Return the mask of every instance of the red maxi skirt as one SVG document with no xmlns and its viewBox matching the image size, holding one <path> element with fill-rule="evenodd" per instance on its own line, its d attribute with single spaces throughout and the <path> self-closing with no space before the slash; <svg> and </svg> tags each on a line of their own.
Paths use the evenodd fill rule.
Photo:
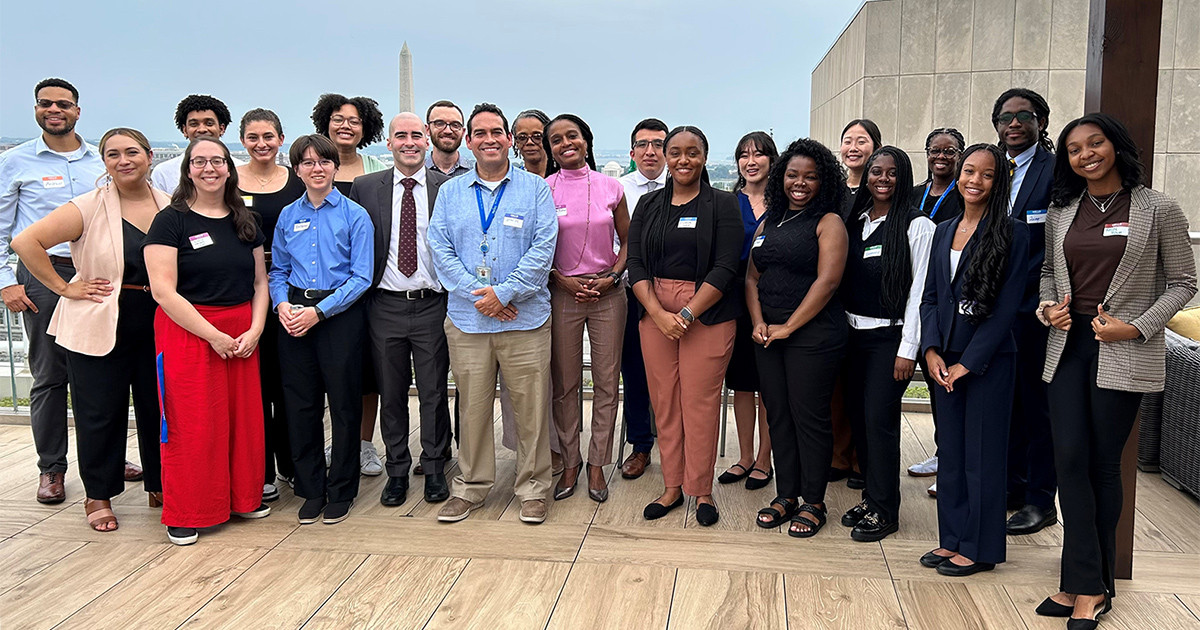
<svg viewBox="0 0 1200 630">
<path fill-rule="evenodd" d="M 263 412 L 257 348 L 249 358 L 221 359 L 208 342 L 179 326 L 159 307 L 155 317 L 155 334 L 162 416 L 160 433 L 164 503 L 161 523 L 168 526 L 202 528 L 226 522 L 233 512 L 250 512 L 262 503 L 263 470 L 265 463 Z M 228 307 L 196 306 L 196 310 L 217 329 L 235 338 L 249 329 L 252 319 L 251 303 Z"/>
</svg>

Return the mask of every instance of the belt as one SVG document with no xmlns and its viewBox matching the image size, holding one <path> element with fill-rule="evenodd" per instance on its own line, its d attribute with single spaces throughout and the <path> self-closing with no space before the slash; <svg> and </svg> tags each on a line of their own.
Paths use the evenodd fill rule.
<svg viewBox="0 0 1200 630">
<path fill-rule="evenodd" d="M 71 257 L 65 257 L 53 255 L 50 255 L 49 258 L 52 264 L 59 265 L 64 265 L 74 267 L 73 260 Z"/>
<path fill-rule="evenodd" d="M 141 291 L 147 293 L 151 293 L 151 287 L 147 285 L 127 284 L 122 284 L 121 287 L 122 290 L 126 290 Z"/>
<path fill-rule="evenodd" d="M 313 306 L 326 297 L 333 294 L 335 290 L 302 289 L 292 286 L 288 286 L 288 302 L 295 304 L 300 304 L 306 306 Z"/>
<path fill-rule="evenodd" d="M 401 298 L 408 300 L 419 300 L 437 297 L 443 295 L 443 292 L 436 291 L 432 289 L 425 288 L 416 290 L 394 291 L 380 288 L 379 292 L 386 295 Z"/>
</svg>

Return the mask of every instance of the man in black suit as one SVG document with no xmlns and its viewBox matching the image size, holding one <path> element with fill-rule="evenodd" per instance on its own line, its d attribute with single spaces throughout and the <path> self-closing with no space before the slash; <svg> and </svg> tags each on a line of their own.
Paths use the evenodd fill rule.
<svg viewBox="0 0 1200 630">
<path fill-rule="evenodd" d="M 404 112 L 392 119 L 388 129 L 387 146 L 394 156 L 394 168 L 355 178 L 349 196 L 367 210 L 375 227 L 373 284 L 367 295 L 368 338 L 381 393 L 381 433 L 385 443 L 388 480 L 380 498 L 384 506 L 398 506 L 406 502 L 412 458 L 408 444 L 409 426 L 408 395 L 414 364 L 420 409 L 421 462 L 425 475 L 424 499 L 428 502 L 444 501 L 449 495 L 444 470 L 451 437 L 447 397 L 448 347 L 443 327 L 448 299 L 435 273 L 426 234 L 438 189 L 449 178 L 425 167 L 425 156 L 429 145 L 423 121 L 414 113 Z"/>
<path fill-rule="evenodd" d="M 1017 374 L 1009 442 L 1008 475 L 1008 507 L 1019 510 L 1008 519 L 1006 530 L 1009 535 L 1031 534 L 1057 522 L 1055 499 L 1057 485 L 1046 386 L 1041 378 L 1045 362 L 1048 329 L 1039 322 L 1035 315 L 1045 243 L 1044 228 L 1053 182 L 1054 157 L 1047 131 L 1049 108 L 1044 98 L 1032 90 L 1013 88 L 1001 94 L 993 107 L 992 120 L 998 134 L 1000 147 L 1007 151 L 1013 173 L 1010 206 L 1011 216 L 1028 224 L 1030 240 L 1026 290 L 1018 310 L 1014 331 L 1018 345 Z"/>
</svg>

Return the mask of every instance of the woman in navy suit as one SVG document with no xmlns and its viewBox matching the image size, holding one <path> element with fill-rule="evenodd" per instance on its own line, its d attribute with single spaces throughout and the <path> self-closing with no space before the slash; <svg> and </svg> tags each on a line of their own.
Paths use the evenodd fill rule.
<svg viewBox="0 0 1200 630">
<path fill-rule="evenodd" d="M 1030 241 L 1026 225 L 1007 216 L 1011 175 L 1005 155 L 994 145 L 976 144 L 966 149 L 959 164 L 957 184 L 965 202 L 963 215 L 936 228 L 921 307 L 922 349 L 936 386 L 932 390 L 939 413 L 938 515 L 940 547 L 922 556 L 921 563 L 947 576 L 964 576 L 992 569 L 1005 559 L 1005 529 L 1007 443 L 1016 369 L 1013 325 L 1025 286 L 1025 261 Z"/>
</svg>

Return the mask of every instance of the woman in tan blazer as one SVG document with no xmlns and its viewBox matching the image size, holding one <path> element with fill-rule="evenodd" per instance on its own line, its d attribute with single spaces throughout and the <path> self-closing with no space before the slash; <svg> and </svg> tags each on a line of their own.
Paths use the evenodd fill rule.
<svg viewBox="0 0 1200 630">
<path fill-rule="evenodd" d="M 1105 114 L 1089 114 L 1066 125 L 1058 138 L 1054 188 L 1046 226 L 1046 255 L 1041 276 L 1039 318 L 1051 328 L 1043 377 L 1048 387 L 1054 448 L 1064 526 L 1060 592 L 1042 602 L 1036 613 L 1069 618 L 1069 630 L 1095 629 L 1097 616 L 1110 610 L 1114 587 L 1115 532 L 1122 505 L 1120 461 L 1144 392 L 1162 391 L 1165 378 L 1165 325 L 1196 293 L 1196 267 L 1189 241 L 1187 220 L 1175 200 L 1144 186 L 1139 151 L 1122 123 Z"/>
<path fill-rule="evenodd" d="M 116 128 L 107 132 L 98 145 L 108 173 L 95 190 L 67 202 L 14 238 L 12 245 L 31 273 L 61 297 L 48 330 L 67 351 L 67 366 L 75 421 L 80 474 L 87 494 L 84 505 L 90 527 L 100 532 L 114 531 L 118 525 L 109 500 L 126 489 L 123 481 L 129 398 L 132 390 L 145 489 L 150 493 L 150 506 L 162 505 L 153 320 L 156 304 L 149 291 L 149 282 L 141 250 L 142 240 L 157 212 L 171 202 L 167 195 L 151 187 L 148 178 L 153 153 L 144 135 L 134 129 Z M 70 283 L 64 282 L 55 271 L 45 250 L 62 242 L 69 242 L 77 273 Z"/>
</svg>

